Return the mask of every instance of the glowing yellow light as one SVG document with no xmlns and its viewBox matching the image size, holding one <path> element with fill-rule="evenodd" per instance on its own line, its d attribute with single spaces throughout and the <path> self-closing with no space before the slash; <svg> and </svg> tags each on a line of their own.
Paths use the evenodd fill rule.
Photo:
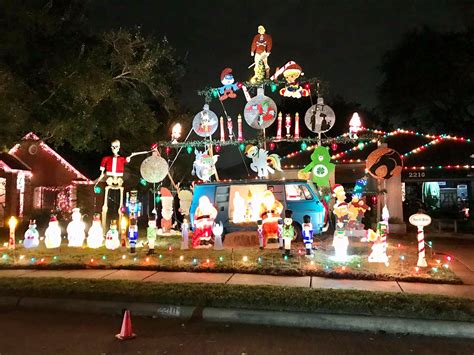
<svg viewBox="0 0 474 355">
<path fill-rule="evenodd" d="M 248 257 L 247 256 L 243 256 L 242 260 L 244 261 L 242 262 L 247 262 L 248 261 Z"/>
<path fill-rule="evenodd" d="M 127 221 L 126 217 L 122 216 L 121 219 L 121 223 L 120 221 L 121 228 L 122 230 L 126 230 L 127 226 Z"/>
<path fill-rule="evenodd" d="M 18 222 L 16 218 L 13 216 L 11 216 L 8 223 L 9 223 L 10 230 L 11 229 L 15 229 L 16 226 Z"/>
<path fill-rule="evenodd" d="M 184 260 L 184 256 L 182 254 L 179 258 L 180 261 L 183 261 Z"/>
<path fill-rule="evenodd" d="M 125 260 L 126 259 L 126 255 L 122 255 L 122 259 Z"/>
</svg>

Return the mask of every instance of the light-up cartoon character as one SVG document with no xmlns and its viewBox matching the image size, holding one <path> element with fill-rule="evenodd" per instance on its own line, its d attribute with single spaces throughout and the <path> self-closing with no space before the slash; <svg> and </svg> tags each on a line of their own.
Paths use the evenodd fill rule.
<svg viewBox="0 0 474 355">
<path fill-rule="evenodd" d="M 85 224 L 82 220 L 82 216 L 79 208 L 75 208 L 72 210 L 71 221 L 67 227 L 67 237 L 69 242 L 68 245 L 70 247 L 82 247 L 84 243 L 85 237 Z"/>
<path fill-rule="evenodd" d="M 254 105 L 251 105 L 246 108 L 247 111 L 256 111 L 256 121 L 258 124 L 258 126 L 264 126 L 268 125 L 268 121 L 272 122 L 276 118 L 277 114 L 276 110 L 271 106 L 272 100 L 268 99 Z"/>
<path fill-rule="evenodd" d="M 24 237 L 23 246 L 26 248 L 35 248 L 39 246 L 39 233 L 37 229 L 36 222 L 34 219 L 29 221 L 29 227 L 27 231 L 25 232 Z"/>
<path fill-rule="evenodd" d="M 260 25 L 258 27 L 258 34 L 255 35 L 252 41 L 251 48 L 251 56 L 254 56 L 254 62 L 253 64 L 255 73 L 250 82 L 255 82 L 260 80 L 259 65 L 262 60 L 265 70 L 265 75 L 268 79 L 270 71 L 270 68 L 268 64 L 268 58 L 271 52 L 272 48 L 272 39 L 271 35 L 267 34 L 264 26 Z"/>
<path fill-rule="evenodd" d="M 101 222 L 100 214 L 96 213 L 94 213 L 92 224 L 88 232 L 87 242 L 87 246 L 90 248 L 99 248 L 103 245 L 104 241 L 104 234 Z"/>
<path fill-rule="evenodd" d="M 353 230 L 360 230 L 364 229 L 364 225 L 362 223 L 362 219 L 364 216 L 366 211 L 371 209 L 366 203 L 365 198 L 360 198 L 353 196 L 351 201 L 348 207 L 348 223 L 347 228 Z"/>
<path fill-rule="evenodd" d="M 263 178 L 267 178 L 269 174 L 274 174 L 275 170 L 282 171 L 281 167 L 280 158 L 277 154 L 268 154 L 268 151 L 253 145 L 247 145 L 245 152 L 248 158 L 252 159 L 252 163 L 250 164 L 250 168 L 257 173 L 258 177 Z"/>
<path fill-rule="evenodd" d="M 323 146 L 317 146 L 311 155 L 311 163 L 305 166 L 306 167 L 298 172 L 298 177 L 300 178 L 307 179 L 310 172 L 312 175 L 312 180 L 318 187 L 325 186 L 330 186 L 330 182 L 329 182 L 331 174 L 335 170 L 335 165 L 330 162 L 331 157 L 330 156 L 328 148 Z"/>
<path fill-rule="evenodd" d="M 285 97 L 298 98 L 305 97 L 309 96 L 309 92 L 307 89 L 303 89 L 298 82 L 298 78 L 302 75 L 302 69 L 297 63 L 293 63 L 288 65 L 283 72 L 283 75 L 286 81 L 286 87 L 280 90 L 280 95 Z"/>
<path fill-rule="evenodd" d="M 56 216 L 52 215 L 49 220 L 49 224 L 45 232 L 45 244 L 46 248 L 50 249 L 51 248 L 59 248 L 61 244 L 61 230 Z"/>
<path fill-rule="evenodd" d="M 161 214 L 162 218 L 161 219 L 161 225 L 162 233 L 169 233 L 172 228 L 173 209 L 174 199 L 169 189 L 163 187 L 160 189 L 161 201 L 162 205 Z"/>
<path fill-rule="evenodd" d="M 283 206 L 280 202 L 276 200 L 271 190 L 267 190 L 263 193 L 262 200 L 260 206 L 260 218 L 262 221 L 263 243 L 263 247 L 265 247 L 267 243 L 268 239 L 274 239 L 278 237 L 278 221 L 280 218 Z"/>
<path fill-rule="evenodd" d="M 120 242 L 119 233 L 117 227 L 117 221 L 115 220 L 111 220 L 110 224 L 110 228 L 106 234 L 105 247 L 110 250 L 114 250 L 119 248 L 120 246 Z"/>
<path fill-rule="evenodd" d="M 240 87 L 239 83 L 235 83 L 235 80 L 232 73 L 232 69 L 230 68 L 226 68 L 221 72 L 220 79 L 223 86 L 218 88 L 220 96 L 219 97 L 220 101 L 224 101 L 228 98 L 235 98 L 236 96 L 235 91 L 239 91 Z"/>
<path fill-rule="evenodd" d="M 201 246 L 209 246 L 212 242 L 212 229 L 215 219 L 217 215 L 217 210 L 210 201 L 207 196 L 201 196 L 199 199 L 199 203 L 194 215 L 194 230 L 192 242 L 194 248 Z"/>
<path fill-rule="evenodd" d="M 368 259 L 369 262 L 384 263 L 388 263 L 388 257 L 386 253 L 387 249 L 388 222 L 384 221 L 377 222 L 377 232 L 370 229 L 367 232 L 367 237 L 368 241 L 373 243 L 372 246 L 372 251 Z"/>
<path fill-rule="evenodd" d="M 192 175 L 196 175 L 198 178 L 204 182 L 210 181 L 211 177 L 216 174 L 216 170 L 215 165 L 218 159 L 219 155 L 215 155 L 211 156 L 208 153 L 199 151 L 195 148 L 195 154 L 196 156 L 193 165 Z"/>
</svg>

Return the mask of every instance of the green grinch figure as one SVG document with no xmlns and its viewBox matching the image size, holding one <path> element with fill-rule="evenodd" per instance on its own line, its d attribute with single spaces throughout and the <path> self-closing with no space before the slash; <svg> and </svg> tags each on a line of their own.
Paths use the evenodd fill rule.
<svg viewBox="0 0 474 355">
<path fill-rule="evenodd" d="M 331 175 L 335 168 L 335 165 L 330 162 L 331 157 L 330 156 L 328 148 L 323 146 L 317 146 L 311 155 L 311 163 L 309 164 L 303 169 L 299 171 L 298 176 L 300 178 L 308 180 L 309 178 L 309 174 L 312 173 L 312 181 L 319 187 L 325 186 L 329 187 L 330 185 L 329 179 Z"/>
</svg>

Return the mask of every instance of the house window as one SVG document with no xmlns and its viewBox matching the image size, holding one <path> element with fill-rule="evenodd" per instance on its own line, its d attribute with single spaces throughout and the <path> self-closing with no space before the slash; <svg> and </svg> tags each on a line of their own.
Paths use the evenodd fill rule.
<svg viewBox="0 0 474 355">
<path fill-rule="evenodd" d="M 289 184 L 291 185 L 286 185 L 286 200 L 289 201 L 313 200 L 313 197 L 306 185 Z"/>
</svg>

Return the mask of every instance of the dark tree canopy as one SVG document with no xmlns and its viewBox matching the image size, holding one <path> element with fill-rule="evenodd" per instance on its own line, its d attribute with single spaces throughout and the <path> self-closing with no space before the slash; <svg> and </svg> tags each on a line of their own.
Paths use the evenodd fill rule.
<svg viewBox="0 0 474 355">
<path fill-rule="evenodd" d="M 67 143 L 76 151 L 91 151 L 107 149 L 111 139 L 122 138 L 125 150 L 139 149 L 160 138 L 168 128 L 169 120 L 176 115 L 178 108 L 174 98 L 178 88 L 177 83 L 184 73 L 183 67 L 176 57 L 173 49 L 165 40 L 159 41 L 143 36 L 138 29 L 132 30 L 119 29 L 104 33 L 93 31 L 87 21 L 88 2 L 80 0 L 28 1 L 5 0 L 0 18 L 0 118 L 0 138 L 3 145 L 7 146 L 27 132 L 32 131 L 56 145 Z"/>
<path fill-rule="evenodd" d="M 430 132 L 464 134 L 473 135 L 474 128 L 474 30 L 458 33 L 440 33 L 426 28 L 408 33 L 395 48 L 384 55 L 380 68 L 384 76 L 383 83 L 379 86 L 378 94 L 379 108 L 393 126 L 405 128 L 425 129 Z"/>
</svg>

